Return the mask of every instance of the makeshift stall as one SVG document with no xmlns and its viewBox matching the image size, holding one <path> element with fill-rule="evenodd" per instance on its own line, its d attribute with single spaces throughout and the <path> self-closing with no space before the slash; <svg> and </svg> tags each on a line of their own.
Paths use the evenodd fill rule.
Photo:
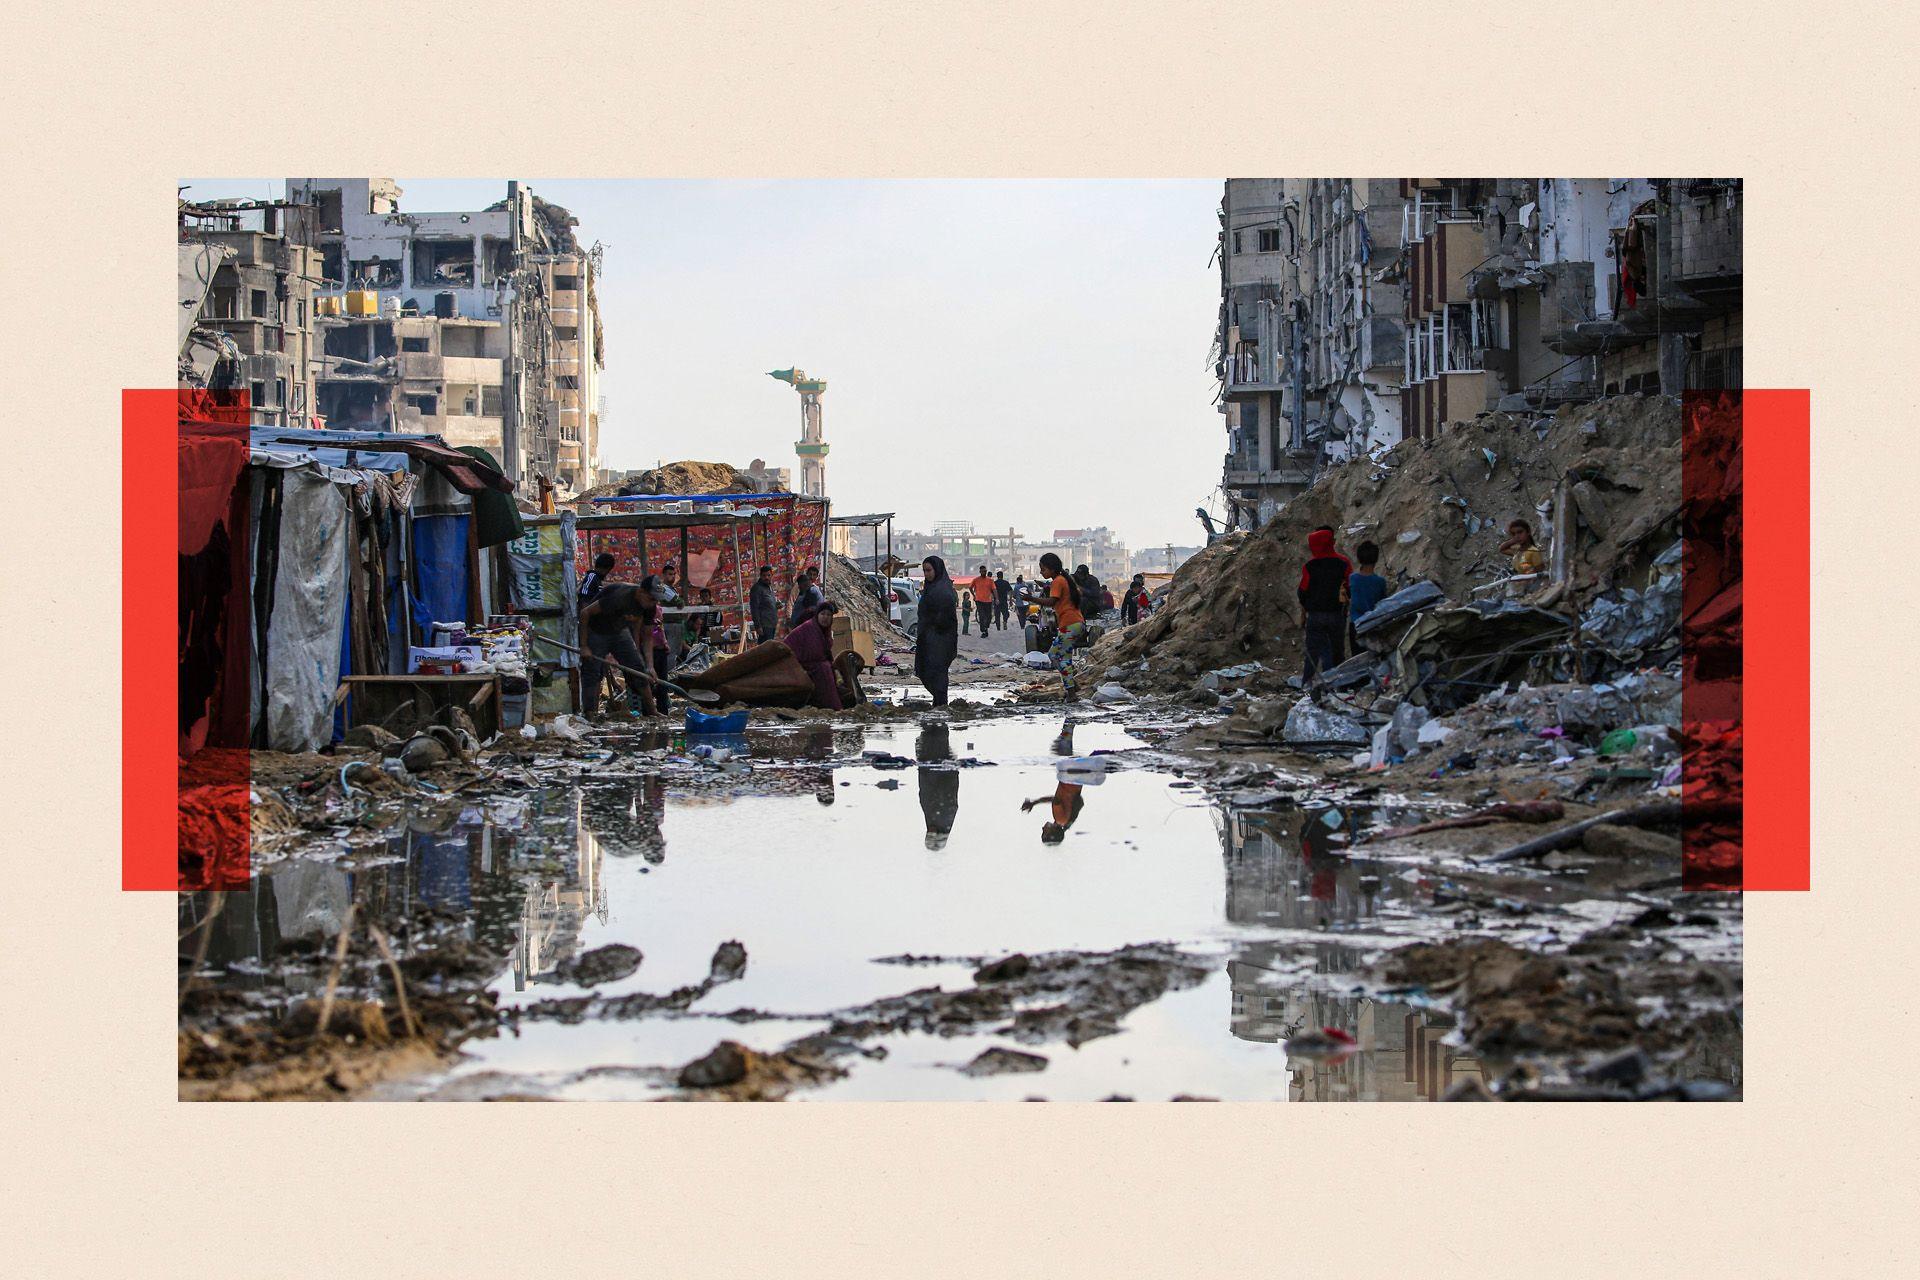
<svg viewBox="0 0 1920 1280">
<path fill-rule="evenodd" d="M 871 530 L 872 558 L 861 558 L 856 561 L 861 567 L 893 576 L 888 568 L 893 562 L 891 527 L 895 513 L 888 512 L 858 515 L 829 517 L 830 527 L 853 528 L 865 528 Z M 884 526 L 885 552 L 882 556 L 882 530 Z"/>
<path fill-rule="evenodd" d="M 528 533 L 514 548 L 515 570 L 511 580 L 516 611 L 531 617 L 536 634 L 579 648 L 577 581 L 603 551 L 619 558 L 610 582 L 636 584 L 671 558 L 680 558 L 696 545 L 724 547 L 727 555 L 702 579 L 683 578 L 683 588 L 712 587 L 722 619 L 744 620 L 750 582 L 745 567 L 757 526 L 769 517 L 759 509 L 714 503 L 689 503 L 685 509 L 644 509 L 579 516 L 571 512 L 525 517 Z M 563 650 L 536 642 L 530 663 L 535 687 L 534 710 L 548 712 L 579 707 L 578 659 Z M 552 675 L 565 671 L 567 705 L 558 707 L 559 689 Z M 669 611 L 672 629 L 677 630 L 691 609 Z M 703 562 L 682 558 L 689 565 Z"/>
<path fill-rule="evenodd" d="M 761 566 L 771 566 L 777 589 L 784 594 L 801 568 L 812 566 L 825 575 L 828 500 L 778 492 L 774 494 L 635 495 L 593 499 L 595 511 L 694 517 L 671 525 L 649 524 L 643 541 L 637 530 L 601 524 L 593 527 L 593 537 L 585 536 L 586 520 L 602 520 L 602 515 L 584 516 L 576 568 L 585 574 L 596 555 L 607 551 L 620 558 L 620 579 L 634 582 L 673 559 L 682 566 L 682 589 L 712 588 L 725 626 L 739 626 L 744 637 L 750 631 L 748 592 Z M 751 520 L 745 527 L 732 523 L 744 515 Z"/>
</svg>

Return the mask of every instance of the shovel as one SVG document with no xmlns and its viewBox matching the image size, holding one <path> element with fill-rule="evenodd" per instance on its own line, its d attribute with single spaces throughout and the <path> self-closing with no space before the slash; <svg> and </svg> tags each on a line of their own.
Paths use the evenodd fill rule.
<svg viewBox="0 0 1920 1280">
<path fill-rule="evenodd" d="M 630 675 L 638 677 L 678 695 L 691 702 L 709 705 L 720 703 L 721 697 L 717 691 L 703 689 L 690 690 L 660 678 L 655 674 L 634 669 L 608 658 L 599 658 L 603 663 Z M 585 658 L 591 656 L 578 649 L 538 633 L 533 633 L 533 639 Z"/>
</svg>

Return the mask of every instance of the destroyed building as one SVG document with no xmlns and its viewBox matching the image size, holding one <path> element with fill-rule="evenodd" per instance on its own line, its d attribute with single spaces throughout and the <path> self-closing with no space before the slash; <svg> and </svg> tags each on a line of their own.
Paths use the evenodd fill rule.
<svg viewBox="0 0 1920 1280">
<path fill-rule="evenodd" d="M 1234 179 L 1227 182 L 1221 209 L 1222 298 L 1215 340 L 1215 365 L 1229 438 L 1223 488 L 1229 499 L 1229 527 L 1250 527 L 1265 520 L 1308 485 L 1324 460 L 1391 446 L 1399 440 L 1404 349 L 1401 284 L 1376 268 L 1398 256 L 1403 234 L 1398 184 L 1391 179 Z"/>
<path fill-rule="evenodd" d="M 1222 301 L 1215 354 L 1230 442 L 1222 479 L 1231 529 L 1262 525 L 1327 465 L 1390 447 L 1403 437 L 1429 439 L 1487 410 L 1546 411 L 1607 396 L 1738 388 L 1741 383 L 1741 205 L 1738 179 L 1425 179 L 1228 180 L 1221 210 Z"/>
<path fill-rule="evenodd" d="M 400 188 L 389 178 L 288 178 L 287 201 L 311 208 L 318 260 L 316 404 L 328 427 L 429 433 L 490 451 L 516 481 L 545 477 L 564 497 L 592 486 L 598 477 L 598 387 L 605 354 L 596 294 L 601 249 L 582 249 L 572 229 L 576 219 L 512 181 L 505 199 L 481 211 L 403 212 Z"/>
<path fill-rule="evenodd" d="M 184 387 L 246 391 L 253 426 L 306 427 L 315 408 L 313 315 L 319 256 L 311 244 L 311 226 L 304 209 L 284 202 L 231 199 L 204 203 L 181 200 L 178 207 L 179 305 L 179 384 Z"/>
</svg>

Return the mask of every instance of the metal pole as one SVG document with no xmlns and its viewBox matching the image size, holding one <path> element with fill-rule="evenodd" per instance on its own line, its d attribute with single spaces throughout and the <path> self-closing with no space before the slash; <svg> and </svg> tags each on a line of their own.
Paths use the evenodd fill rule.
<svg viewBox="0 0 1920 1280">
<path fill-rule="evenodd" d="M 742 581 L 738 521 L 731 523 L 731 532 L 736 590 L 736 599 L 740 602 L 741 618 L 739 637 L 736 648 L 736 653 L 744 652 L 747 645 L 747 637 L 750 620 L 750 612 L 746 605 L 748 599 Z"/>
</svg>

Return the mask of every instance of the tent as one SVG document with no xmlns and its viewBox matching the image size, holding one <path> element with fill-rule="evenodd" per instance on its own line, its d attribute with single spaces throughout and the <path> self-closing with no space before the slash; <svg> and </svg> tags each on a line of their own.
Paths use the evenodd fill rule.
<svg viewBox="0 0 1920 1280">
<path fill-rule="evenodd" d="M 501 598 L 487 569 L 506 565 L 504 553 L 478 547 L 482 527 L 498 543 L 503 529 L 518 533 L 518 512 L 508 524 L 484 508 L 489 496 L 512 487 L 487 461 L 447 447 L 436 437 L 379 432 L 339 432 L 256 428 L 251 434 L 248 462 L 250 534 L 248 576 L 252 605 L 250 716 L 252 746 L 284 751 L 313 750 L 331 740 L 345 719 L 334 698 L 343 675 L 405 673 L 410 645 L 428 642 L 433 623 L 477 621 Z"/>
</svg>

